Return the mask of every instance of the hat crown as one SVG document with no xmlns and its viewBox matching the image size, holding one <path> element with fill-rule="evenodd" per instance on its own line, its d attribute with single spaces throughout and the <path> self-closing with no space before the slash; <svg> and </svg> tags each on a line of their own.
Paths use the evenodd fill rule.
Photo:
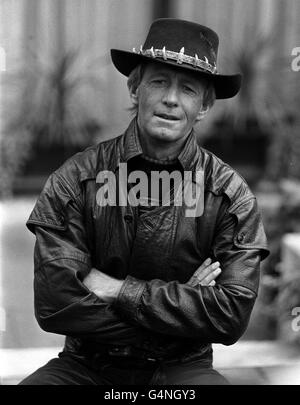
<svg viewBox="0 0 300 405">
<path fill-rule="evenodd" d="M 162 49 L 165 47 L 166 50 L 180 53 L 182 48 L 184 48 L 184 53 L 194 58 L 196 54 L 201 60 L 206 58 L 211 65 L 216 65 L 217 54 L 219 41 L 218 36 L 214 31 L 209 28 L 199 24 L 183 20 L 168 18 L 164 18 L 153 21 L 143 47 L 145 49 Z"/>
<path fill-rule="evenodd" d="M 216 66 L 219 41 L 218 35 L 211 29 L 205 26 L 192 22 L 170 18 L 162 18 L 154 21 L 151 25 L 145 43 L 141 45 L 138 51 L 134 47 L 132 52 L 115 49 L 111 50 L 112 61 L 117 69 L 127 77 L 140 64 L 148 63 L 153 61 L 182 69 L 186 72 L 193 72 L 200 77 L 205 78 L 213 84 L 217 99 L 230 98 L 237 94 L 241 85 L 241 74 L 225 75 L 219 73 Z"/>
</svg>

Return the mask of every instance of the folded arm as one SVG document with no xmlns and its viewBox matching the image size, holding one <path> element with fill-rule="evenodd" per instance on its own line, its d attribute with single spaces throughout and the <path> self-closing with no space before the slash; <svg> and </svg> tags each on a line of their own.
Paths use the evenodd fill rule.
<svg viewBox="0 0 300 405">
<path fill-rule="evenodd" d="M 88 246 L 84 222 L 80 207 L 75 197 L 70 192 L 70 188 L 65 185 L 56 175 L 52 175 L 47 182 L 27 223 L 28 228 L 35 233 L 36 239 L 34 259 L 34 291 L 35 313 L 38 322 L 42 329 L 54 333 L 90 339 L 96 341 L 123 344 L 135 344 L 139 342 L 145 332 L 141 327 L 121 319 L 122 317 L 110 304 L 100 299 L 83 284 L 83 280 L 92 269 L 91 256 Z"/>
<path fill-rule="evenodd" d="M 260 264 L 262 258 L 266 256 L 265 237 L 257 209 L 255 200 L 251 199 L 238 207 L 232 212 L 228 209 L 217 229 L 213 247 L 215 256 L 221 264 L 222 272 L 215 286 L 193 286 L 175 281 L 167 282 L 159 280 L 144 281 L 128 276 L 122 286 L 118 296 L 113 304 L 118 313 L 138 324 L 157 332 L 179 337 L 188 337 L 197 339 L 199 342 L 231 344 L 238 340 L 247 327 L 257 294 Z"/>
</svg>

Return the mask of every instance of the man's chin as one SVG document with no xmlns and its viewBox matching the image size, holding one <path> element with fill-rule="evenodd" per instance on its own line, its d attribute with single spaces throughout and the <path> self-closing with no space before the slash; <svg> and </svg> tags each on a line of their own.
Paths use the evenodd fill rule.
<svg viewBox="0 0 300 405">
<path fill-rule="evenodd" d="M 177 123 L 176 124 L 174 123 L 175 124 L 159 125 L 155 125 L 153 128 L 153 136 L 162 139 L 171 140 L 169 141 L 174 140 L 181 137 L 182 132 L 181 128 L 182 126 Z"/>
<path fill-rule="evenodd" d="M 177 140 L 179 137 L 180 139 L 180 132 L 176 130 L 172 130 L 168 128 L 161 128 L 159 129 L 153 133 L 153 138 L 155 138 L 158 140 L 169 142 L 170 142 Z"/>
</svg>

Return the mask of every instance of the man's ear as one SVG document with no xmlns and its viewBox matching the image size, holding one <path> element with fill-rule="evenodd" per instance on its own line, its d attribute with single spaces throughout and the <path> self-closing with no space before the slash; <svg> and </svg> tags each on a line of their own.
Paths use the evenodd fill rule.
<svg viewBox="0 0 300 405">
<path fill-rule="evenodd" d="M 196 122 L 202 121 L 204 117 L 205 117 L 208 112 L 210 108 L 209 106 L 203 107 L 205 106 L 202 106 L 196 118 Z"/>
<path fill-rule="evenodd" d="M 130 93 L 130 97 L 131 101 L 136 108 L 138 105 L 138 87 L 135 91 L 131 91 Z"/>
</svg>

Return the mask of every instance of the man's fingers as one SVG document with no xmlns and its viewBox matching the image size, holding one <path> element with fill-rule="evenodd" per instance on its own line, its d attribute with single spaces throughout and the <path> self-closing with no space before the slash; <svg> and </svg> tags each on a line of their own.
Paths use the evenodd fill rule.
<svg viewBox="0 0 300 405">
<path fill-rule="evenodd" d="M 208 285 L 221 273 L 220 264 L 218 261 L 213 263 L 211 259 L 209 258 L 204 261 L 194 273 L 193 275 L 187 283 L 187 284 L 192 286 L 203 285 L 207 286 Z"/>
<path fill-rule="evenodd" d="M 220 264 L 219 262 L 215 262 L 207 266 L 203 269 L 203 267 L 201 266 L 197 269 L 193 276 L 193 277 L 198 279 L 198 282 L 200 282 L 203 280 L 210 274 L 219 268 Z"/>
<path fill-rule="evenodd" d="M 198 285 L 205 286 L 215 286 L 216 283 L 215 280 L 221 273 L 223 271 L 219 267 L 210 273 L 200 281 L 199 282 L 198 278 L 193 276 L 189 281 L 190 282 L 186 283 L 194 287 Z"/>
<path fill-rule="evenodd" d="M 201 272 L 202 271 L 206 268 L 212 263 L 212 259 L 211 258 L 207 258 L 199 267 L 196 271 L 197 273 L 197 271 Z"/>
<path fill-rule="evenodd" d="M 210 283 L 215 282 L 215 279 L 221 274 L 221 270 L 222 269 L 218 268 L 215 270 L 206 277 L 200 282 L 198 283 L 201 285 L 210 285 Z"/>
</svg>

